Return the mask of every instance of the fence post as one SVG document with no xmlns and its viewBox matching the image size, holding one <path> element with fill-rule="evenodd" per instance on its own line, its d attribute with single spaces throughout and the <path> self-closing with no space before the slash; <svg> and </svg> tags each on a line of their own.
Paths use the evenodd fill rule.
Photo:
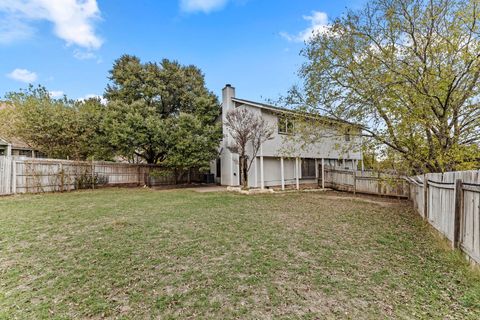
<svg viewBox="0 0 480 320">
<path fill-rule="evenodd" d="M 353 193 L 355 197 L 356 194 L 356 170 L 354 170 L 353 173 Z"/>
<path fill-rule="evenodd" d="M 140 164 L 137 164 L 137 186 L 139 186 L 140 188 L 141 184 L 141 168 Z"/>
<path fill-rule="evenodd" d="M 11 184 L 11 192 L 12 194 L 16 194 L 17 192 L 17 169 L 16 162 L 17 161 L 13 160 L 13 156 L 12 158 L 12 166 L 11 173 L 12 171 Z"/>
<path fill-rule="evenodd" d="M 463 193 L 463 184 L 462 179 L 457 179 L 455 183 L 455 195 L 454 218 L 454 226 L 453 230 L 454 232 L 452 246 L 453 244 L 453 248 L 458 248 L 460 244 L 461 227 L 462 221 L 464 200 Z"/>
<path fill-rule="evenodd" d="M 60 185 L 61 183 L 60 190 L 62 192 L 64 192 L 64 178 L 63 163 L 61 163 L 59 164 L 60 174 Z"/>
<path fill-rule="evenodd" d="M 92 157 L 91 170 L 91 175 L 92 185 L 92 189 L 95 189 L 95 169 L 94 160 Z"/>
<path fill-rule="evenodd" d="M 379 170 L 378 174 L 377 187 L 377 192 L 379 196 L 382 196 L 382 190 L 381 177 L 381 173 Z"/>
<path fill-rule="evenodd" d="M 424 185 L 423 183 L 424 189 L 424 205 L 423 218 L 427 220 L 428 220 L 428 179 L 427 174 L 424 174 Z"/>
</svg>

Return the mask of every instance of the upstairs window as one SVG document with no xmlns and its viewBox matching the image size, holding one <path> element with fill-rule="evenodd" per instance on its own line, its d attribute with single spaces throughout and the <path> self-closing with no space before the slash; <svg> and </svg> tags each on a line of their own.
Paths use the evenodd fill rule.
<svg viewBox="0 0 480 320">
<path fill-rule="evenodd" d="M 346 142 L 350 142 L 351 140 L 350 130 L 347 130 L 345 134 L 345 140 Z"/>
<path fill-rule="evenodd" d="M 290 119 L 284 115 L 279 115 L 278 118 L 278 133 L 281 134 L 293 134 L 294 132 L 294 121 L 291 119 Z"/>
</svg>

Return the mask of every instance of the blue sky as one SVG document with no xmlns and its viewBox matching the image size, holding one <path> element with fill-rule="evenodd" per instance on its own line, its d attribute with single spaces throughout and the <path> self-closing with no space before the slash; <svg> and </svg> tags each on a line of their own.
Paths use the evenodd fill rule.
<svg viewBox="0 0 480 320">
<path fill-rule="evenodd" d="M 201 68 L 205 75 L 208 88 L 218 94 L 227 82 L 235 86 L 239 97 L 256 100 L 275 99 L 286 92 L 291 85 L 299 82 L 296 72 L 302 61 L 299 53 L 312 30 L 322 30 L 329 21 L 345 12 L 346 7 L 355 9 L 362 5 L 364 0 L 345 1 L 291 0 L 113 0 L 0 0 L 0 97 L 7 92 L 27 87 L 27 83 L 42 84 L 55 95 L 65 94 L 70 98 L 76 99 L 92 95 L 102 95 L 108 81 L 108 73 L 115 59 L 125 53 L 137 55 L 142 61 L 159 61 L 163 58 L 174 59 L 183 64 L 193 64 Z"/>
</svg>

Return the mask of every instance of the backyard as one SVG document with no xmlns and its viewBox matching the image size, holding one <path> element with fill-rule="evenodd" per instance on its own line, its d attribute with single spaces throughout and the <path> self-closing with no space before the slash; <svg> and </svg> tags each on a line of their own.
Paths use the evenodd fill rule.
<svg viewBox="0 0 480 320">
<path fill-rule="evenodd" d="M 404 202 L 354 199 L 341 194 L 308 192 L 245 196 L 223 192 L 201 193 L 185 190 L 159 191 L 147 189 L 107 189 L 93 191 L 9 197 L 0 198 L 0 319 L 151 318 L 171 319 L 184 318 L 289 318 L 313 319 L 318 318 L 441 318 L 480 319 L 480 272 L 473 270 L 458 252 L 450 251 L 447 244 Z"/>
</svg>

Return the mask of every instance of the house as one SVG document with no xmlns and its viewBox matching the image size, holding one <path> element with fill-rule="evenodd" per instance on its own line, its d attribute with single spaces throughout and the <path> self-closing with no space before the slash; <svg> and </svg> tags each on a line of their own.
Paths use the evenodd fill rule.
<svg viewBox="0 0 480 320">
<path fill-rule="evenodd" d="M 44 156 L 42 153 L 36 150 L 21 140 L 16 138 L 6 138 L 0 137 L 0 156 L 26 157 L 29 158 L 43 158 Z"/>
<path fill-rule="evenodd" d="M 363 167 L 361 148 L 360 130 L 352 125 L 352 134 L 345 134 L 345 129 L 341 130 L 339 121 L 320 116 L 323 123 L 328 123 L 328 126 L 312 126 L 316 131 L 321 130 L 322 132 L 315 141 L 308 143 L 299 139 L 299 134 L 295 132 L 295 117 L 288 117 L 297 113 L 291 110 L 270 105 L 237 98 L 235 94 L 235 88 L 230 85 L 226 85 L 222 92 L 222 113 L 221 118 L 224 137 L 220 146 L 219 158 L 211 166 L 211 173 L 215 174 L 217 184 L 228 186 L 237 186 L 241 185 L 238 154 L 232 153 L 228 147 L 231 143 L 232 139 L 225 124 L 227 111 L 237 108 L 246 108 L 260 116 L 274 131 L 273 139 L 264 142 L 254 160 L 248 174 L 248 183 L 251 188 L 263 188 L 276 187 L 284 189 L 290 185 L 298 188 L 303 184 L 316 184 L 321 174 L 321 164 L 338 168 L 349 169 Z M 314 121 L 319 121 L 317 116 L 310 115 Z"/>
<path fill-rule="evenodd" d="M 44 157 L 44 155 L 38 151 L 31 147 L 26 143 L 20 139 L 13 137 L 8 138 L 0 134 L 0 156 L 11 156 L 15 157 L 40 158 Z M 0 101 L 0 111 L 7 109 L 10 105 L 5 102 Z"/>
</svg>

